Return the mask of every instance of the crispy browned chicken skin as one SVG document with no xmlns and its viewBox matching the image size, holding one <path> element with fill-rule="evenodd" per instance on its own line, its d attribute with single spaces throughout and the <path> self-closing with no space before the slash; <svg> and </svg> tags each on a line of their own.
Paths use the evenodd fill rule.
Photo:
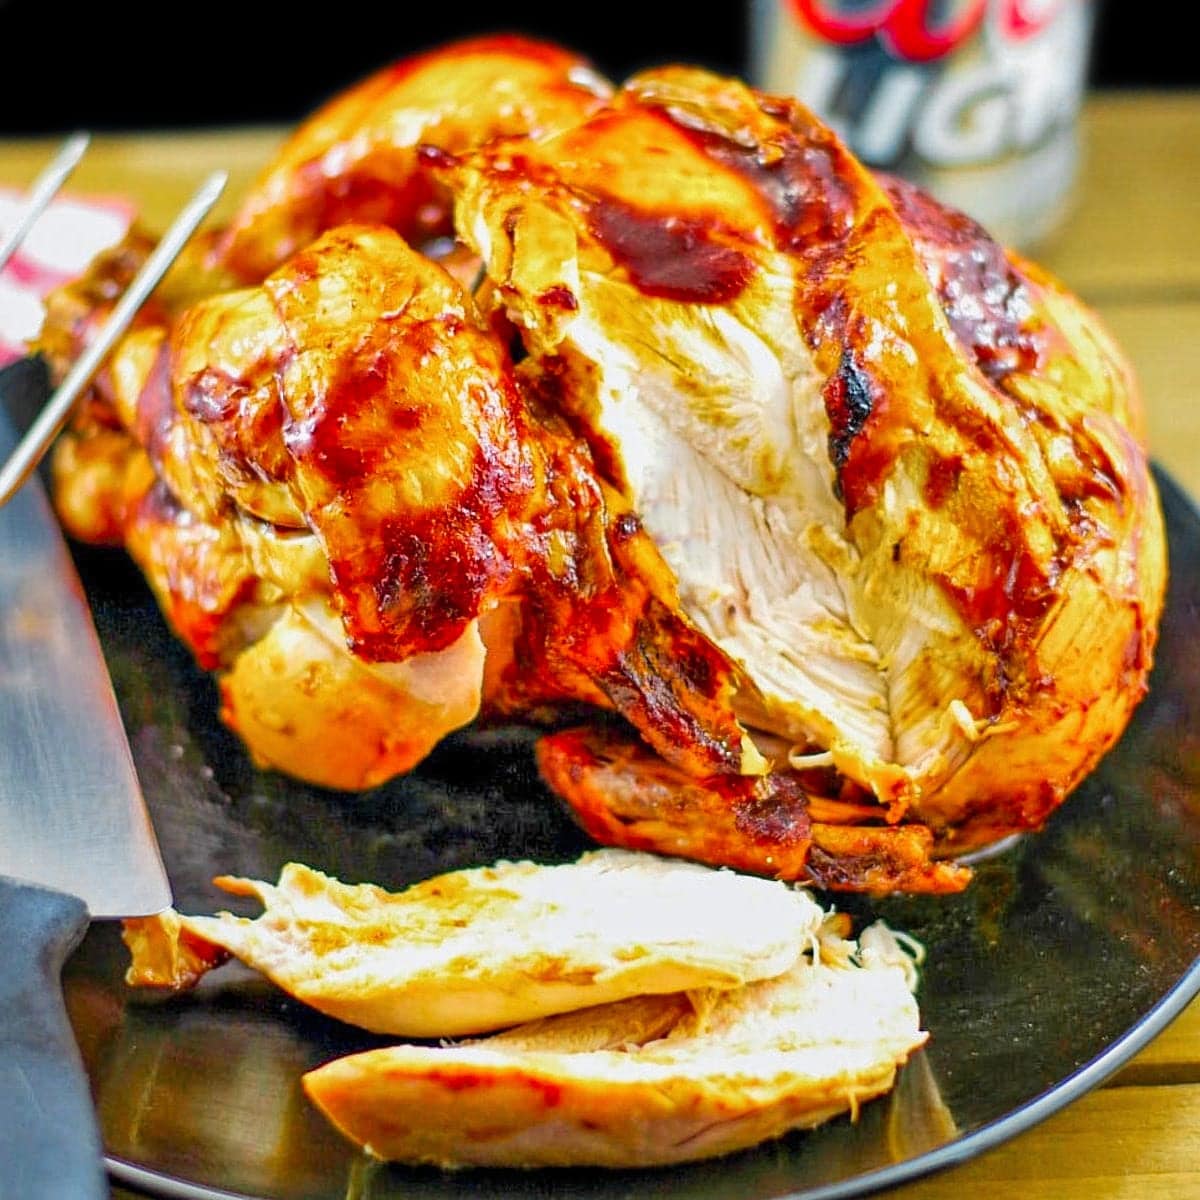
<svg viewBox="0 0 1200 1200">
<path fill-rule="evenodd" d="M 519 37 L 499 35 L 465 40 L 447 48 L 409 57 L 383 69 L 331 100 L 296 130 L 261 177 L 216 247 L 215 258 L 244 281 L 257 282 L 323 231 L 346 222 L 384 223 L 416 244 L 451 233 L 450 198 L 418 161 L 418 147 L 428 143 L 456 153 L 500 136 L 541 136 L 572 124 L 604 105 L 612 89 L 580 56 L 556 46 Z"/>
<path fill-rule="evenodd" d="M 478 715 L 547 718 L 566 700 L 612 711 L 624 721 L 548 736 L 538 756 L 545 777 L 598 839 L 856 890 L 954 891 L 968 873 L 936 859 L 1042 823 L 1119 735 L 1145 689 L 1165 583 L 1164 539 L 1130 370 L 1093 315 L 1054 280 L 1001 249 L 977 225 L 901 181 L 871 175 L 801 106 L 697 69 L 672 67 L 640 74 L 612 94 L 572 54 L 505 37 L 452 45 L 379 74 L 302 125 L 186 282 L 166 290 L 114 357 L 57 456 L 59 510 L 78 535 L 127 542 L 199 661 L 221 670 L 225 715 L 261 762 L 339 788 L 365 788 L 415 764 L 441 736 Z M 131 244 L 53 301 L 43 344 L 62 363 L 76 353 L 138 249 Z"/>
</svg>

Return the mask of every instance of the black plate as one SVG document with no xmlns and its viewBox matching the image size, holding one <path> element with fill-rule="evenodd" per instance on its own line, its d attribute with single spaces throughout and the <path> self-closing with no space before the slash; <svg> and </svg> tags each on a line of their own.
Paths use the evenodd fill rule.
<svg viewBox="0 0 1200 1200">
<path fill-rule="evenodd" d="M 956 898 L 837 902 L 865 919 L 875 913 L 924 940 L 930 954 L 919 997 L 931 1044 L 904 1070 L 893 1094 L 865 1107 L 856 1125 L 845 1119 L 717 1162 L 646 1172 L 455 1173 L 382 1167 L 356 1155 L 307 1103 L 298 1083 L 303 1070 L 380 1040 L 314 1014 L 236 964 L 210 975 L 194 995 L 162 1001 L 124 988 L 125 954 L 114 925 L 96 925 L 67 969 L 67 1003 L 89 1069 L 114 1178 L 162 1196 L 211 1198 L 231 1194 L 278 1200 L 375 1200 L 513 1197 L 831 1198 L 865 1194 L 966 1158 L 1038 1122 L 1096 1084 L 1148 1042 L 1200 989 L 1200 565 L 1200 519 L 1177 487 L 1160 475 L 1170 539 L 1172 581 L 1151 690 L 1122 741 L 1041 833 L 980 864 L 974 885 Z M 531 733 L 520 729 L 468 732 L 449 739 L 413 775 L 363 797 L 325 792 L 253 770 L 239 743 L 217 723 L 214 687 L 167 631 L 140 577 L 119 553 L 77 551 L 180 910 L 205 913 L 230 902 L 209 883 L 220 872 L 273 879 L 286 860 L 299 860 L 349 881 L 369 880 L 395 888 L 440 871 L 517 856 L 558 862 L 576 857 L 587 841 L 537 779 L 530 760 Z"/>
</svg>

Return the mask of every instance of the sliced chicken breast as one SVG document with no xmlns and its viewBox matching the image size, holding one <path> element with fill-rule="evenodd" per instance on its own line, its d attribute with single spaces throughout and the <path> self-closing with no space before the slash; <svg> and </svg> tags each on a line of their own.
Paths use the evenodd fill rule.
<svg viewBox="0 0 1200 1200">
<path fill-rule="evenodd" d="M 864 941 L 873 945 L 859 957 L 830 962 L 805 957 L 781 976 L 728 991 L 639 998 L 550 1019 L 465 1045 L 387 1047 L 332 1061 L 303 1077 L 307 1094 L 342 1132 L 376 1158 L 447 1166 L 564 1166 L 643 1167 L 696 1160 L 733 1152 L 857 1108 L 892 1087 L 897 1068 L 926 1041 L 901 957 L 885 929 L 875 928 Z"/>
<path fill-rule="evenodd" d="M 229 892 L 258 897 L 266 911 L 254 920 L 230 915 L 156 918 L 127 923 L 127 939 L 136 952 L 129 981 L 157 986 L 190 986 L 199 977 L 196 960 L 215 966 L 223 949 L 268 976 L 289 994 L 324 1013 L 377 1032 L 413 1037 L 446 1037 L 497 1029 L 543 1016 L 636 995 L 674 992 L 696 987 L 730 988 L 785 972 L 817 935 L 826 914 L 809 895 L 784 884 L 674 860 L 603 849 L 560 867 L 511 862 L 441 875 L 394 894 L 370 884 L 347 885 L 297 863 L 286 866 L 277 884 L 224 877 L 217 882 Z"/>
</svg>

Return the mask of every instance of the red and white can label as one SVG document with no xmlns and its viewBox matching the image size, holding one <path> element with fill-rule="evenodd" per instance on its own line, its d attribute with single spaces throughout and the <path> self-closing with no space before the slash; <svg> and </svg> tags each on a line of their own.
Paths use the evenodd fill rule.
<svg viewBox="0 0 1200 1200">
<path fill-rule="evenodd" d="M 905 175 L 970 212 L 1000 236 L 1025 245 L 1046 235 L 1062 216 L 1074 179 L 1077 155 L 1076 127 L 1086 84 L 1094 12 L 1090 0 L 754 0 L 752 80 L 766 90 L 794 95 L 835 127 L 864 162 Z"/>
</svg>

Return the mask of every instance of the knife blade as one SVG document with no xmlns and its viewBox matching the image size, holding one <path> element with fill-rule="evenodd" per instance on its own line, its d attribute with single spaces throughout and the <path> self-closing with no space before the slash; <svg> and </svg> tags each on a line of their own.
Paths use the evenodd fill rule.
<svg viewBox="0 0 1200 1200">
<path fill-rule="evenodd" d="M 66 1014 L 58 973 L 92 918 L 148 915 L 171 904 L 171 893 L 88 605 L 65 542 L 36 476 L 0 512 L 0 908 L 0 946 L 7 947 L 0 990 L 0 1197 L 24 1200 L 37 1195 L 92 1200 L 107 1196 L 101 1143 L 83 1064 Z M 37 360 L 24 360 L 0 372 L 0 396 L 11 411 L 35 408 L 47 393 L 45 373 Z M 16 441 L 11 421 L 0 404 L 0 455 L 8 455 Z"/>
</svg>

